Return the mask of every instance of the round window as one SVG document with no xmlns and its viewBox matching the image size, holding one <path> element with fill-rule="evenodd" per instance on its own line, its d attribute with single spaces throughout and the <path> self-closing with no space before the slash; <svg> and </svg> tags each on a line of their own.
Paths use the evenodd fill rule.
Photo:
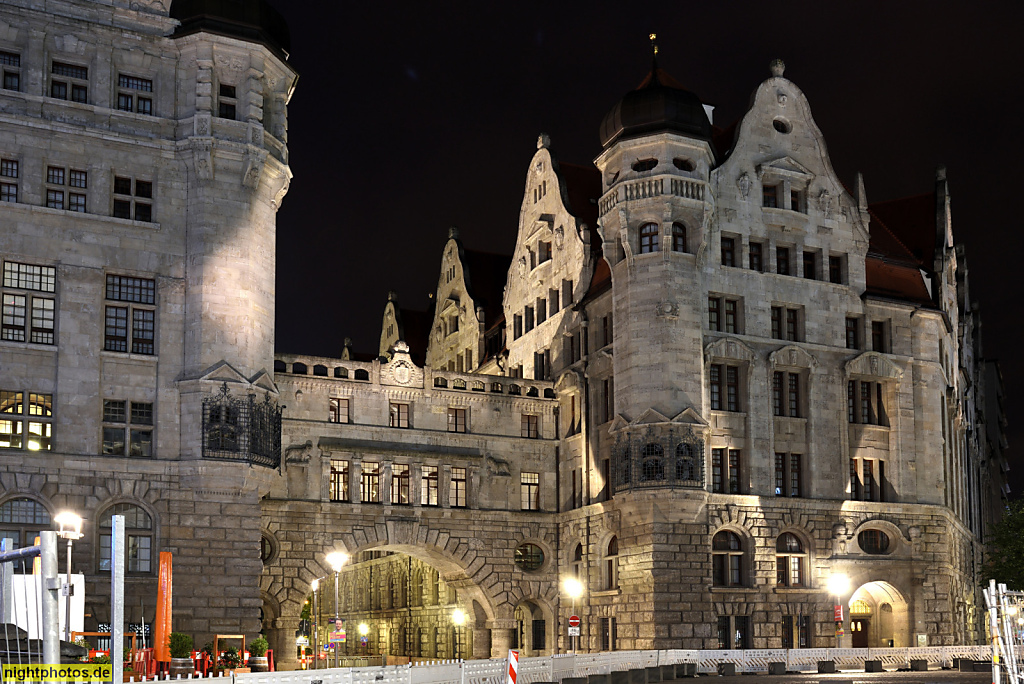
<svg viewBox="0 0 1024 684">
<path fill-rule="evenodd" d="M 887 534 L 878 529 L 869 529 L 859 533 L 858 538 L 858 542 L 861 548 L 865 553 L 872 554 L 886 554 L 890 545 L 890 540 Z"/>
<path fill-rule="evenodd" d="M 261 537 L 261 561 L 265 564 L 273 560 L 277 555 L 277 546 L 276 541 L 272 537 L 265 533 Z"/>
<path fill-rule="evenodd" d="M 781 133 L 786 134 L 790 133 L 792 129 L 792 125 L 784 119 L 780 118 L 776 118 L 773 122 L 773 126 L 775 130 Z"/>
<path fill-rule="evenodd" d="M 543 551 L 538 545 L 530 543 L 525 543 L 516 548 L 514 554 L 514 562 L 522 571 L 536 571 L 544 564 L 544 555 Z"/>
</svg>

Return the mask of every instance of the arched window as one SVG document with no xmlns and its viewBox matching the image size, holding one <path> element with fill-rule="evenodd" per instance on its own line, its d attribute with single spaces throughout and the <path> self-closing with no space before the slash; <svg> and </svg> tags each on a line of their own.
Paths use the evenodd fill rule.
<svg viewBox="0 0 1024 684">
<path fill-rule="evenodd" d="M 657 224 L 653 223 L 648 223 L 641 226 L 639 233 L 639 252 L 642 254 L 655 252 L 659 251 L 659 229 Z"/>
<path fill-rule="evenodd" d="M 607 590 L 617 589 L 619 585 L 618 580 L 618 562 L 619 548 L 617 536 L 612 536 L 607 545 L 604 559 L 603 588 Z"/>
<path fill-rule="evenodd" d="M 572 567 L 573 576 L 577 578 L 581 578 L 583 574 L 583 548 L 581 543 L 578 543 L 575 548 L 573 556 Z"/>
<path fill-rule="evenodd" d="M 686 227 L 681 223 L 676 222 L 672 226 L 672 251 L 677 252 L 686 252 Z"/>
<path fill-rule="evenodd" d="M 691 481 L 698 480 L 696 452 L 694 445 L 687 443 L 680 443 L 676 449 L 676 480 L 687 481 Z"/>
<path fill-rule="evenodd" d="M 110 507 L 100 516 L 99 530 L 100 528 L 99 543 L 100 550 L 99 571 L 111 571 L 111 551 L 112 515 L 123 515 L 125 519 L 126 544 L 125 551 L 127 573 L 152 573 L 152 554 L 154 546 L 152 519 L 146 511 L 137 505 L 126 503 L 120 503 Z"/>
<path fill-rule="evenodd" d="M 642 450 L 642 477 L 643 481 L 663 481 L 665 478 L 665 473 L 663 453 L 661 446 L 654 444 L 646 444 Z"/>
<path fill-rule="evenodd" d="M 776 550 L 776 572 L 777 584 L 781 586 L 800 587 L 805 586 L 806 553 L 800 540 L 794 535 L 790 533 L 784 533 L 777 539 Z"/>
<path fill-rule="evenodd" d="M 743 551 L 740 538 L 736 533 L 723 530 L 714 535 L 712 542 L 713 560 L 713 586 L 744 586 Z"/>
<path fill-rule="evenodd" d="M 49 512 L 45 506 L 34 500 L 26 498 L 17 498 L 6 501 L 0 507 L 0 539 L 7 539 L 10 550 L 34 545 L 35 538 L 43 530 L 50 529 L 52 523 Z M 22 564 L 16 561 L 15 566 L 16 571 L 20 573 Z M 25 567 L 32 568 L 32 562 L 28 560 Z"/>
</svg>

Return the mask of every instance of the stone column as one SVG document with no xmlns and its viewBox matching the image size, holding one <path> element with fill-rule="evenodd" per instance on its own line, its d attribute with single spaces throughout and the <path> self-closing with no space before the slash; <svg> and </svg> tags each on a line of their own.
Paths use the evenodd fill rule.
<svg viewBox="0 0 1024 684">
<path fill-rule="evenodd" d="M 282 618 L 272 620 L 271 626 L 267 631 L 267 639 L 274 652 L 275 664 L 275 669 L 281 671 L 298 670 L 297 648 L 294 642 L 294 627 L 290 633 L 287 623 L 291 621 Z"/>
<path fill-rule="evenodd" d="M 484 628 L 473 628 L 471 634 L 471 652 L 468 656 L 474 658 L 486 658 L 491 652 L 491 630 Z"/>
<path fill-rule="evenodd" d="M 493 620 L 489 629 L 490 635 L 490 650 L 492 658 L 505 658 L 512 642 L 513 632 L 515 625 L 514 620 Z"/>
<path fill-rule="evenodd" d="M 352 459 L 350 469 L 350 502 L 357 503 L 361 502 L 361 490 L 360 486 L 361 478 L 361 460 Z"/>
</svg>

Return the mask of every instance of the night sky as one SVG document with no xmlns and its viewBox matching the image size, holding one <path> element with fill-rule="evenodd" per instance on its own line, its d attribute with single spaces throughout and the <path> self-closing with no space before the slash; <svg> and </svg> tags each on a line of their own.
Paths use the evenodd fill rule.
<svg viewBox="0 0 1024 684">
<path fill-rule="evenodd" d="M 955 240 L 966 245 L 972 298 L 981 306 L 984 357 L 1001 361 L 1011 453 L 1017 453 L 1024 436 L 1017 423 L 1024 404 L 1016 387 L 1024 377 L 1024 356 L 1018 352 L 1024 287 L 1007 257 L 1021 252 L 1019 201 L 1024 129 L 1018 5 L 1007 2 L 971 6 L 965 2 L 853 3 L 792 2 L 552 3 L 356 3 L 331 0 L 275 0 L 291 26 L 292 63 L 301 75 L 290 108 L 289 143 L 294 181 L 278 215 L 277 350 L 337 357 L 347 335 L 361 352 L 376 353 L 387 291 L 396 289 L 403 307 L 425 309 L 438 277 L 441 252 L 450 225 L 458 226 L 467 248 L 512 253 L 527 171 L 540 132 L 549 133 L 558 160 L 586 164 L 599 154 L 598 127 L 603 116 L 621 96 L 638 85 L 651 67 L 647 33 L 658 32 L 659 65 L 716 109 L 715 124 L 725 127 L 741 116 L 773 57 L 786 61 L 786 76 L 805 92 L 839 178 L 852 188 L 855 172 L 863 172 L 870 203 L 932 191 L 936 164 L 948 166 Z M 1014 471 L 1015 494 L 1024 489 L 1024 463 Z"/>
</svg>

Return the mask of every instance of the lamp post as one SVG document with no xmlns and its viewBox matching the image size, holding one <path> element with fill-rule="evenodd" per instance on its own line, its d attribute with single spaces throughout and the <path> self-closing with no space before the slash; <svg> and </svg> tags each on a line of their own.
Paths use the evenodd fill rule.
<svg viewBox="0 0 1024 684">
<path fill-rule="evenodd" d="M 327 554 L 326 560 L 334 572 L 334 596 L 335 618 L 335 629 L 340 621 L 339 604 L 339 574 L 342 567 L 349 559 L 348 554 L 338 551 Z M 340 647 L 335 643 L 335 661 L 336 667 L 340 667 Z"/>
<path fill-rule="evenodd" d="M 461 659 L 462 643 L 462 627 L 466 621 L 466 614 L 461 608 L 456 608 L 452 614 L 452 621 L 455 627 L 454 638 L 454 659 Z"/>
<path fill-rule="evenodd" d="M 67 540 L 67 575 L 66 608 L 65 641 L 71 642 L 71 598 L 72 594 L 71 571 L 72 543 L 83 536 L 81 532 L 82 518 L 73 512 L 65 511 L 57 515 L 54 519 L 59 525 L 58 536 Z"/>
<path fill-rule="evenodd" d="M 842 608 L 840 597 L 849 590 L 850 584 L 849 577 L 841 573 L 831 574 L 828 580 L 828 587 L 829 591 L 834 597 L 834 613 L 839 612 Z M 845 617 L 837 615 L 839 618 L 836 622 L 836 648 L 841 648 L 841 639 L 839 631 Z"/>
<path fill-rule="evenodd" d="M 576 615 L 576 610 L 575 608 L 577 599 L 581 597 L 584 592 L 584 586 L 582 582 L 575 577 L 567 577 L 562 582 L 563 591 L 572 599 L 572 615 Z M 575 655 L 579 637 L 571 637 L 573 653 Z"/>
<path fill-rule="evenodd" d="M 319 618 L 317 595 L 319 587 L 320 578 L 316 578 L 311 582 L 312 596 L 312 619 L 313 645 L 313 652 L 314 656 L 313 663 L 313 669 L 318 669 L 319 649 L 319 640 L 318 636 Z"/>
</svg>

